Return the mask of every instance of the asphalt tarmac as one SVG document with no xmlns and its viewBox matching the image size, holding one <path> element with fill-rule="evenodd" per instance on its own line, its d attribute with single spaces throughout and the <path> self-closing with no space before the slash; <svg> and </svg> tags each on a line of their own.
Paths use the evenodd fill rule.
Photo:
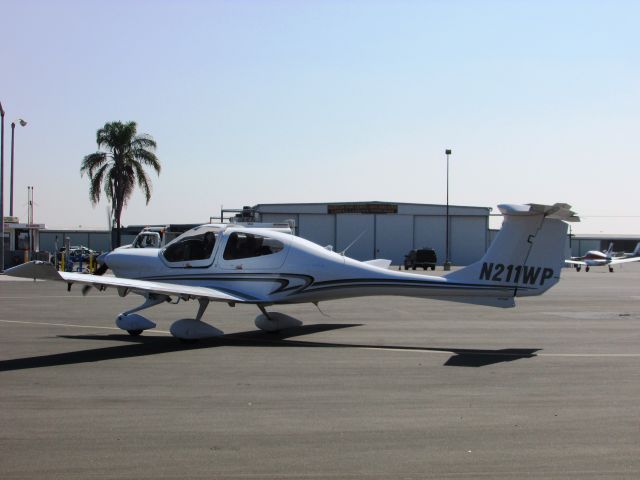
<svg viewBox="0 0 640 480">
<path fill-rule="evenodd" d="M 304 321 L 304 326 L 276 335 L 255 330 L 256 307 L 213 304 L 203 318 L 227 333 L 224 337 L 186 346 L 166 333 L 173 320 L 195 316 L 197 302 L 157 306 L 145 312 L 159 327 L 134 339 L 114 326 L 115 315 L 140 303 L 138 296 L 119 298 L 114 289 L 82 296 L 79 287 L 67 292 L 64 283 L 0 280 L 0 479 L 178 478 L 294 479 L 549 478 L 640 478 L 640 265 L 632 264 L 609 273 L 606 268 L 584 273 L 566 269 L 559 285 L 541 297 L 521 299 L 513 310 L 395 297 L 352 299 L 321 304 L 322 313 L 311 304 L 276 308 Z"/>
</svg>

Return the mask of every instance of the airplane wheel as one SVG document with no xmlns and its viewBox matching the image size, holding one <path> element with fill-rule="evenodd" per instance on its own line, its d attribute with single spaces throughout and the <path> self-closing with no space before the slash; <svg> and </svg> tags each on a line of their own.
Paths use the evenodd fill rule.
<svg viewBox="0 0 640 480">
<path fill-rule="evenodd" d="M 579 272 L 580 272 L 581 268 L 582 267 L 576 267 L 576 271 Z"/>
<path fill-rule="evenodd" d="M 139 329 L 135 330 L 127 330 L 128 333 L 132 336 L 140 336 L 143 332 L 143 330 Z"/>
<path fill-rule="evenodd" d="M 613 273 L 612 272 L 614 271 L 613 268 L 609 268 L 609 272 Z"/>
<path fill-rule="evenodd" d="M 282 313 L 276 312 L 270 312 L 269 315 L 270 319 L 263 314 L 258 315 L 255 319 L 255 324 L 257 328 L 270 333 L 274 333 L 289 328 L 293 328 L 301 326 L 302 322 L 299 320 Z"/>
<path fill-rule="evenodd" d="M 585 271 L 588 272 L 589 272 L 589 267 L 587 267 L 589 266 L 585 267 Z"/>
</svg>

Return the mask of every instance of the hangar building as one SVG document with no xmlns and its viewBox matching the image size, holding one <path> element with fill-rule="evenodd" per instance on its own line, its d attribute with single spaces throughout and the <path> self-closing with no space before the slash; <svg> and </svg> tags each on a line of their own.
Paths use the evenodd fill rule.
<svg viewBox="0 0 640 480">
<path fill-rule="evenodd" d="M 613 243 L 613 252 L 632 252 L 635 248 L 637 243 L 640 242 L 640 235 L 626 235 L 604 234 L 573 234 L 570 239 L 571 253 L 572 256 L 583 256 L 590 250 L 606 251 L 611 243 Z"/>
<path fill-rule="evenodd" d="M 252 208 L 257 222 L 281 222 L 294 219 L 297 235 L 324 246 L 332 245 L 335 251 L 341 252 L 351 244 L 346 254 L 350 257 L 360 260 L 379 258 L 391 259 L 393 264 L 400 264 L 409 250 L 425 247 L 434 248 L 440 265 L 445 261 L 446 223 L 446 206 L 431 204 L 373 202 L 320 203 L 259 204 Z M 450 233 L 450 261 L 455 265 L 466 265 L 480 258 L 489 247 L 489 217 L 491 209 L 487 207 L 457 206 L 449 205 Z"/>
</svg>

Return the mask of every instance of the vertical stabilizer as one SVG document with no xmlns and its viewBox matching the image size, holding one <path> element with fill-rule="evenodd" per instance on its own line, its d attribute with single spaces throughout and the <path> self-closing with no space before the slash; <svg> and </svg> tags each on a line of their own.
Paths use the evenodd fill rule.
<svg viewBox="0 0 640 480">
<path fill-rule="evenodd" d="M 539 295 L 557 283 L 560 277 L 560 271 L 564 265 L 567 228 L 565 221 L 580 221 L 566 204 L 556 204 L 551 206 L 534 204 L 522 205 L 505 204 L 498 207 L 504 216 L 504 221 L 501 229 L 482 259 L 468 266 L 446 276 L 447 280 L 457 282 L 487 286 L 512 287 L 514 296 Z"/>
<path fill-rule="evenodd" d="M 610 243 L 607 250 L 604 252 L 607 257 L 611 257 L 613 253 L 613 248 L 614 244 L 615 243 L 611 242 Z"/>
</svg>

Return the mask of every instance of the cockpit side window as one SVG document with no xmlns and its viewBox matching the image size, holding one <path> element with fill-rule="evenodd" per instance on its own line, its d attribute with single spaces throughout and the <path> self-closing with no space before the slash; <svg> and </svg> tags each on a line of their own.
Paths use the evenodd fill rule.
<svg viewBox="0 0 640 480">
<path fill-rule="evenodd" d="M 208 259 L 211 255 L 215 246 L 216 236 L 213 231 L 206 231 L 201 233 L 196 233 L 193 235 L 184 236 L 175 240 L 167 246 L 163 253 L 165 258 L 169 262 L 177 262 Z"/>
<path fill-rule="evenodd" d="M 243 232 L 233 232 L 229 237 L 223 255 L 223 260 L 232 260 L 257 257 L 267 255 L 271 255 L 279 252 L 283 250 L 284 244 L 278 240 L 269 237 Z"/>
</svg>

